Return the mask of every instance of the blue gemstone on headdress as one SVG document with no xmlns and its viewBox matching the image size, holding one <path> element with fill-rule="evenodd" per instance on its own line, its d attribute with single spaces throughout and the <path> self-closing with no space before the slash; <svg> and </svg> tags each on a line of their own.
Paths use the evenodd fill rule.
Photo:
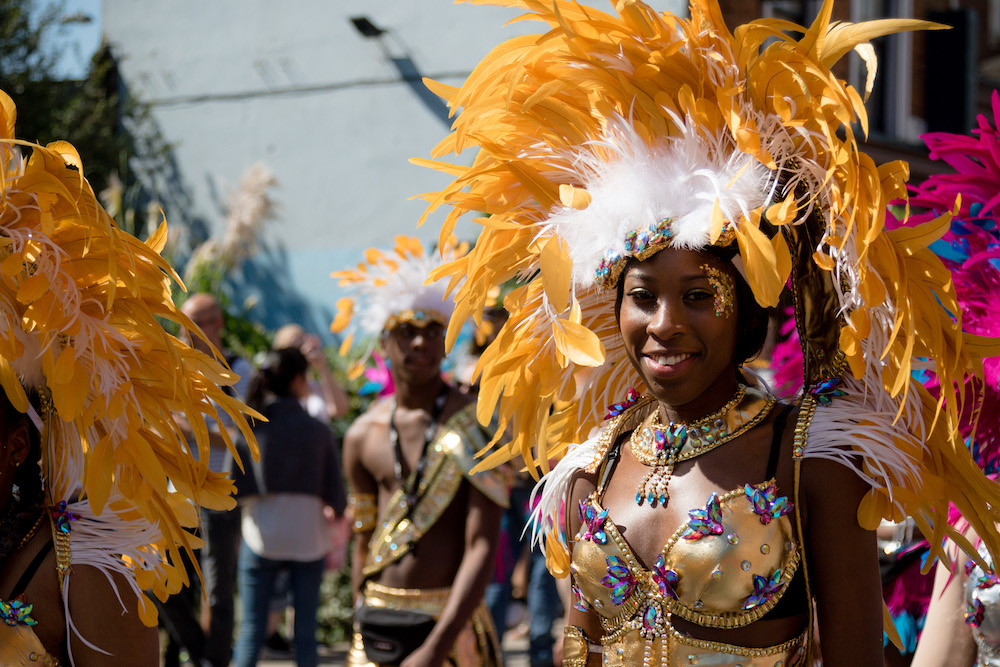
<svg viewBox="0 0 1000 667">
<path fill-rule="evenodd" d="M 625 238 L 625 244 L 624 246 L 627 253 L 635 252 L 635 247 L 637 236 L 637 232 L 633 231 L 627 234 Z"/>
</svg>

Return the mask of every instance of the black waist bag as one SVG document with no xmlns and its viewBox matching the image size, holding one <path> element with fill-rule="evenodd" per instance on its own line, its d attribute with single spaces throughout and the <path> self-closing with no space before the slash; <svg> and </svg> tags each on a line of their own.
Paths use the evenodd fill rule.
<svg viewBox="0 0 1000 667">
<path fill-rule="evenodd" d="M 420 612 L 377 607 L 361 606 L 355 613 L 367 658 L 376 664 L 397 665 L 422 645 L 437 623 L 432 616 Z"/>
</svg>

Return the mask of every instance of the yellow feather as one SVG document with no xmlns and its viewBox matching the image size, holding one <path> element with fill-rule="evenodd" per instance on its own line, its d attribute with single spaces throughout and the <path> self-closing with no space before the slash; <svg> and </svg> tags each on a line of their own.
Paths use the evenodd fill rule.
<svg viewBox="0 0 1000 667">
<path fill-rule="evenodd" d="M 606 353 L 603 343 L 591 330 L 580 324 L 556 318 L 553 322 L 553 339 L 557 348 L 567 359 L 580 366 L 593 367 L 600 366 L 604 362 Z"/>
<path fill-rule="evenodd" d="M 543 243 L 539 258 L 542 275 L 542 281 L 547 298 L 556 313 L 563 313 L 569 306 L 572 272 L 572 262 L 568 256 L 567 247 L 564 241 L 558 237 L 551 237 Z"/>
</svg>

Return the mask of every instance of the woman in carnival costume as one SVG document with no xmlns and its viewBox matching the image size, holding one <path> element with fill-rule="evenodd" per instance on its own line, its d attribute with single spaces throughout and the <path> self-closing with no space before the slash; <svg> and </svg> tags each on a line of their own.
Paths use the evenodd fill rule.
<svg viewBox="0 0 1000 667">
<path fill-rule="evenodd" d="M 983 335 L 1000 336 L 1000 237 L 998 201 L 1000 197 L 1000 135 L 996 129 L 1000 120 L 1000 95 L 995 91 L 992 96 L 993 120 L 981 114 L 971 136 L 932 132 L 923 137 L 930 151 L 930 157 L 947 163 L 953 171 L 933 175 L 911 191 L 909 203 L 926 211 L 910 217 L 909 224 L 930 218 L 958 204 L 959 208 L 946 234 L 931 247 L 951 270 L 966 330 Z M 979 560 L 973 560 L 950 545 L 947 550 L 956 563 L 945 560 L 938 565 L 925 626 L 913 665 L 1000 666 L 1000 582 L 985 544 L 978 543 Z M 985 359 L 982 401 L 963 413 L 959 428 L 980 467 L 995 481 L 1000 461 L 1000 357 Z M 952 508 L 949 519 L 955 528 L 974 541 L 977 533 L 957 507 Z M 930 375 L 924 381 L 934 391 L 940 391 L 938 379 Z"/>
<path fill-rule="evenodd" d="M 0 92 L 0 167 L 4 181 L 0 214 L 0 486 L 0 652 L 0 665 L 157 665 L 159 660 L 155 609 L 144 590 L 164 599 L 187 583 L 180 555 L 201 545 L 187 529 L 197 522 L 196 504 L 219 509 L 233 507 L 232 482 L 207 469 L 209 440 L 205 417 L 216 418 L 221 409 L 233 416 L 250 444 L 254 441 L 242 413 L 255 414 L 221 389 L 238 379 L 221 364 L 167 334 L 157 317 L 198 331 L 170 300 L 170 283 L 178 276 L 159 255 L 168 235 L 163 223 L 146 243 L 120 231 L 95 198 L 75 149 L 65 141 L 42 146 L 14 140 L 15 106 L 8 96 Z M 201 461 L 193 456 L 172 416 L 183 412 L 194 427 Z M 30 158 L 24 159 L 18 146 L 30 147 Z"/>
<path fill-rule="evenodd" d="M 912 516 L 927 535 L 948 535 L 974 551 L 946 522 L 948 501 L 956 503 L 995 549 L 998 491 L 973 462 L 958 433 L 959 414 L 975 402 L 970 389 L 947 394 L 940 402 L 909 375 L 919 358 L 948 388 L 982 375 L 981 357 L 997 352 L 998 342 L 964 333 L 947 270 L 927 247 L 947 227 L 947 215 L 911 229 L 884 231 L 886 204 L 905 195 L 905 164 L 877 165 L 859 150 L 851 122 L 866 120 L 861 96 L 829 69 L 853 48 L 874 68 L 870 38 L 935 25 L 909 20 L 831 24 L 832 2 L 825 2 L 811 27 L 764 18 L 728 31 L 715 1 L 695 0 L 688 20 L 622 0 L 613 16 L 569 2 L 507 1 L 493 3 L 523 8 L 550 30 L 509 41 L 493 50 L 460 88 L 429 84 L 461 113 L 436 154 L 480 147 L 471 167 L 420 160 L 455 177 L 442 192 L 427 195 L 431 209 L 450 204 L 444 235 L 469 211 L 484 211 L 483 232 L 470 254 L 438 270 L 435 277 L 463 278 L 447 337 L 452 341 L 465 318 L 479 313 L 490 288 L 516 275 L 526 283 L 505 300 L 511 317 L 480 361 L 479 419 L 488 421 L 499 401 L 500 424 L 513 432 L 513 446 L 497 445 L 479 464 L 490 468 L 519 454 L 544 470 L 553 454 L 563 457 L 542 486 L 537 534 L 554 575 L 572 577 L 575 602 L 565 632 L 564 665 L 801 665 L 820 653 L 826 666 L 882 663 L 881 610 L 874 530 L 882 517 Z M 808 386 L 794 406 L 780 403 L 741 366 L 764 342 L 767 307 L 775 306 L 787 284 L 793 293 Z M 814 607 L 821 646 L 812 636 Z"/>
</svg>

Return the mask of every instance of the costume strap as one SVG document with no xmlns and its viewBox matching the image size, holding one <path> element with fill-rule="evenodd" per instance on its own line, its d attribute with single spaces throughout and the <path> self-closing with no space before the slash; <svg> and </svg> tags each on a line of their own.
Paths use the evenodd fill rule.
<svg viewBox="0 0 1000 667">
<path fill-rule="evenodd" d="M 603 459 L 599 469 L 598 475 L 597 492 L 599 497 L 603 497 L 603 493 L 610 478 L 614 471 L 621 456 L 621 446 L 623 439 L 615 434 L 614 441 Z"/>
<path fill-rule="evenodd" d="M 532 545 L 541 549 L 546 557 L 547 568 L 554 577 L 563 578 L 569 574 L 568 537 L 566 533 L 569 489 L 574 477 L 582 471 L 592 475 L 602 465 L 620 433 L 636 427 L 647 414 L 653 399 L 649 397 L 640 399 L 629 402 L 607 420 L 598 432 L 582 443 L 570 445 L 565 455 L 549 473 L 542 477 L 532 492 L 530 501 L 534 509 L 528 521 L 532 536 Z"/>
<path fill-rule="evenodd" d="M 368 559 L 363 569 L 363 576 L 371 577 L 412 550 L 419 541 L 444 513 L 465 479 L 502 507 L 508 505 L 507 492 L 502 473 L 496 470 L 471 475 L 473 461 L 472 443 L 484 444 L 486 440 L 477 426 L 474 404 L 470 404 L 456 413 L 443 424 L 428 448 L 426 470 L 417 491 L 418 503 L 411 508 L 405 504 L 405 489 L 400 485 L 390 498 L 385 514 L 381 518 L 371 538 Z M 412 485 L 416 470 L 410 473 L 406 488 Z"/>
<path fill-rule="evenodd" d="M 435 400 L 428 424 L 425 430 L 423 446 L 414 473 L 409 480 L 404 480 L 402 474 L 402 464 L 404 460 L 399 434 L 395 423 L 396 403 L 394 398 L 389 422 L 390 428 L 390 439 L 394 447 L 395 458 L 394 463 L 394 470 L 397 484 L 404 489 L 408 509 L 417 505 L 420 483 L 425 471 L 427 449 L 437 430 L 438 422 L 444 409 L 449 393 L 448 384 L 442 381 L 441 386 Z"/>
<path fill-rule="evenodd" d="M 13 588 L 9 596 L 9 600 L 13 600 L 23 594 L 27 586 L 33 578 L 35 574 L 48 554 L 52 549 L 53 542 L 47 541 L 39 550 L 20 577 Z"/>
<path fill-rule="evenodd" d="M 806 665 L 812 664 L 811 654 L 813 650 L 814 606 L 812 602 L 812 597 L 807 555 L 807 548 L 802 523 L 801 512 L 800 491 L 802 454 L 811 419 L 814 412 L 814 404 L 811 397 L 807 395 L 802 402 L 795 428 L 793 446 L 793 489 L 795 512 L 795 524 L 797 536 L 802 551 L 801 570 L 805 585 L 807 605 L 807 626 L 805 642 L 805 658 L 802 663 Z"/>
</svg>

